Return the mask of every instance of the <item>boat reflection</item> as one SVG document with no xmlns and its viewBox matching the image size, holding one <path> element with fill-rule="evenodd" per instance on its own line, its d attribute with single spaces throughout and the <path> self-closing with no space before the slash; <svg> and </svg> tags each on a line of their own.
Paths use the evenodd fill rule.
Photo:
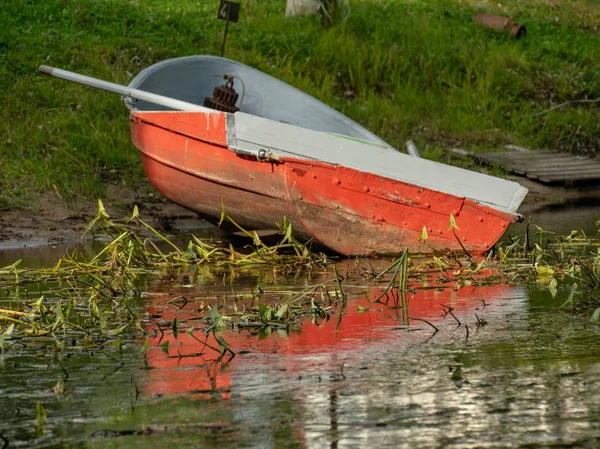
<svg viewBox="0 0 600 449">
<path fill-rule="evenodd" d="M 213 335 L 205 333 L 206 324 L 201 321 L 206 312 L 201 301 L 171 301 L 182 293 L 175 289 L 163 294 L 159 293 L 149 298 L 147 308 L 150 319 L 146 321 L 146 329 L 151 335 L 146 357 L 148 367 L 139 384 L 144 394 L 157 395 L 190 394 L 199 398 L 216 398 L 229 399 L 235 392 L 236 378 L 244 377 L 253 370 L 252 366 L 270 364 L 272 370 L 286 371 L 291 375 L 302 370 L 303 364 L 310 363 L 316 356 L 320 360 L 343 359 L 348 360 L 364 351 L 375 350 L 398 341 L 424 341 L 436 332 L 435 328 L 458 327 L 462 324 L 462 336 L 467 332 L 466 323 L 473 330 L 479 324 L 482 313 L 493 310 L 495 298 L 506 298 L 515 287 L 505 285 L 433 287 L 420 283 L 410 292 L 403 295 L 391 292 L 385 295 L 385 287 L 349 294 L 345 306 L 330 311 L 330 319 L 307 317 L 299 326 L 263 329 L 258 328 L 230 330 L 217 333 L 237 356 L 226 354 L 220 358 L 219 344 Z M 176 319 L 178 330 L 174 332 L 172 322 Z M 381 297 L 380 302 L 373 302 Z"/>
</svg>

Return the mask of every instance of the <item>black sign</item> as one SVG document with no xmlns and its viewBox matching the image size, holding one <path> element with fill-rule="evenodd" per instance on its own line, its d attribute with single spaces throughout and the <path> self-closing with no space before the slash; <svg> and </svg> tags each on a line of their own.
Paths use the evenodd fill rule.
<svg viewBox="0 0 600 449">
<path fill-rule="evenodd" d="M 225 0 L 221 0 L 218 13 L 218 18 L 221 19 L 233 22 L 238 22 L 240 6 L 240 3 Z"/>
</svg>

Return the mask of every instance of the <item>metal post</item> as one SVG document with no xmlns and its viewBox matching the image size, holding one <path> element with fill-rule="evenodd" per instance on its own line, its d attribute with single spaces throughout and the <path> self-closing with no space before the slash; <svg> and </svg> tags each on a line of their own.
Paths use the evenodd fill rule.
<svg viewBox="0 0 600 449">
<path fill-rule="evenodd" d="M 226 25 L 225 27 L 223 39 L 221 51 L 221 57 L 225 56 L 224 55 L 224 51 L 227 37 L 228 30 L 229 20 L 226 20 Z"/>
</svg>

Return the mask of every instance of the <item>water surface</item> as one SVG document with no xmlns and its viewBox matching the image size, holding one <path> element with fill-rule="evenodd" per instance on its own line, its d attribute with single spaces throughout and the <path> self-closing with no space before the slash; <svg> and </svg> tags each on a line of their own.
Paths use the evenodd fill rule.
<svg viewBox="0 0 600 449">
<path fill-rule="evenodd" d="M 226 299 L 230 284 L 222 281 L 221 273 L 186 274 L 176 279 L 150 278 L 138 306 L 147 312 L 143 325 L 151 340 L 145 357 L 141 355 L 144 340 L 125 333 L 105 344 L 102 351 L 88 349 L 84 340 L 73 341 L 58 351 L 49 342 L 19 342 L 7 350 L 0 368 L 0 435 L 13 447 L 157 447 L 176 446 L 212 448 L 247 447 L 450 447 L 596 447 L 600 442 L 600 336 L 598 326 L 559 308 L 569 293 L 566 289 L 553 298 L 548 289 L 535 286 L 450 287 L 442 290 L 423 286 L 407 295 L 408 313 L 392 301 L 387 306 L 370 303 L 382 290 L 348 289 L 349 299 L 344 309 L 336 311 L 328 322 L 308 322 L 288 329 L 226 331 L 221 334 L 237 355 L 223 358 L 184 332 L 200 315 L 201 304 Z M 303 287 L 322 281 L 324 274 L 278 275 L 268 270 L 238 273 L 235 284 L 238 296 L 261 284 L 275 302 L 292 285 Z M 36 402 L 44 405 L 48 417 L 45 426 L 36 425 Z M 182 327 L 176 338 L 168 325 L 176 316 Z M 183 295 L 189 300 L 184 306 L 167 301 Z M 64 394 L 52 390 L 59 380 L 64 379 Z M 407 320 L 407 315 L 427 320 L 439 330 L 422 321 Z M 444 313 L 444 306 L 453 307 L 455 318 Z"/>
<path fill-rule="evenodd" d="M 265 301 L 274 306 L 305 290 L 331 280 L 331 273 L 296 271 L 283 275 L 268 268 L 229 270 L 207 266 L 146 278 L 140 288 L 144 293 L 133 306 L 143 315 L 142 325 L 148 341 L 140 332 L 128 331 L 97 346 L 91 337 L 67 334 L 15 341 L 0 360 L 0 448 L 37 447 L 111 447 L 294 448 L 361 448 L 365 447 L 436 448 L 555 448 L 600 447 L 600 328 L 585 316 L 576 316 L 563 306 L 572 290 L 560 282 L 556 297 L 543 285 L 516 286 L 500 285 L 479 287 L 449 283 L 413 282 L 406 298 L 375 305 L 386 284 L 365 289 L 355 273 L 372 268 L 380 271 L 390 260 L 342 261 L 337 267 L 344 276 L 347 304 L 333 309 L 329 320 L 307 318 L 291 327 L 232 329 L 219 333 L 236 355 L 222 357 L 202 342 L 215 346 L 214 338 L 203 334 L 205 306 L 237 301 L 238 307 L 251 307 L 251 294 L 263 289 Z M 0 252 L 0 268 L 22 258 L 26 267 L 52 266 L 67 247 L 41 247 Z M 50 285 L 0 291 L 0 310 L 21 301 L 31 302 L 43 294 L 52 294 Z M 573 224 L 558 213 L 566 235 L 572 227 L 590 233 L 596 229 L 592 218 Z M 557 216 L 551 211 L 535 223 L 546 230 L 558 225 Z M 99 247 L 72 243 L 67 248 L 93 254 Z M 44 407 L 48 418 L 43 426 L 35 420 L 37 403 Z M 174 318 L 180 323 L 177 335 L 171 330 Z M 202 238 L 223 238 L 209 233 Z M 511 227 L 513 235 L 523 232 Z"/>
</svg>

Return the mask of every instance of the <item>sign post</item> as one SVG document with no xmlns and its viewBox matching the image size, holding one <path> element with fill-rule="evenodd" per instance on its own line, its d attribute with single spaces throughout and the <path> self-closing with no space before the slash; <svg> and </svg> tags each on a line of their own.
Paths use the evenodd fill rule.
<svg viewBox="0 0 600 449">
<path fill-rule="evenodd" d="M 219 5 L 218 16 L 219 19 L 226 20 L 226 24 L 222 43 L 221 56 L 222 58 L 224 55 L 225 44 L 226 42 L 229 22 L 237 23 L 239 16 L 240 4 L 232 1 L 225 0 L 221 0 Z"/>
</svg>

